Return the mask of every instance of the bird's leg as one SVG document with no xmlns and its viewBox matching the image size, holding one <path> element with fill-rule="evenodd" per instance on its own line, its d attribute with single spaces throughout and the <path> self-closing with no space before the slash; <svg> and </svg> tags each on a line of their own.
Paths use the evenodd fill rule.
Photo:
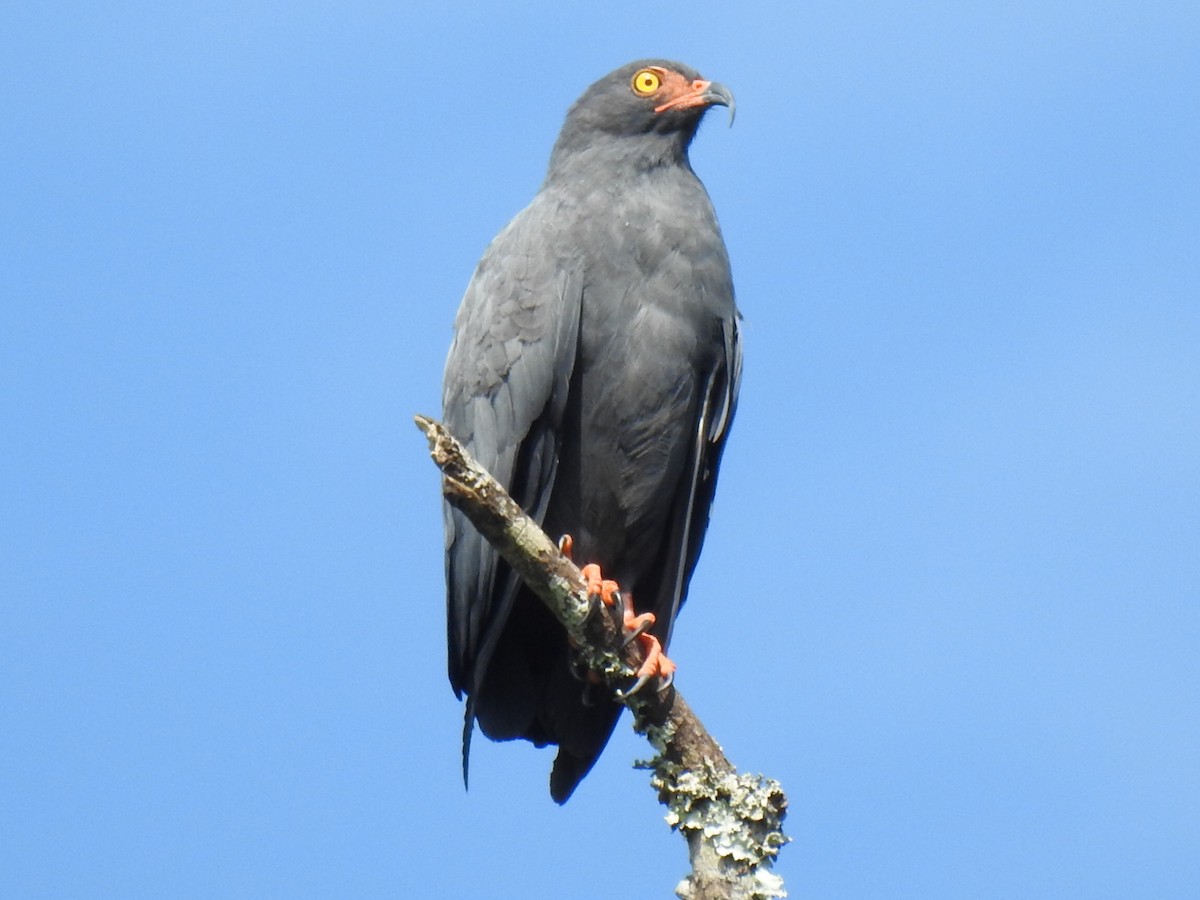
<svg viewBox="0 0 1200 900">
<path fill-rule="evenodd" d="M 594 687 L 602 682 L 600 677 L 594 672 L 581 665 L 574 654 L 568 654 L 568 666 L 571 673 L 577 680 L 584 682 L 582 697 L 583 706 L 594 706 Z M 559 539 L 558 546 L 561 553 L 573 562 L 573 537 L 569 534 L 564 534 Z M 593 589 L 591 580 L 588 584 L 589 597 L 603 595 L 599 588 Z M 568 641 L 572 649 L 576 649 L 575 641 L 568 637 Z M 603 579 L 599 579 L 599 585 L 604 585 Z M 611 584 L 615 589 L 615 582 L 607 582 Z M 597 576 L 600 568 L 595 567 Z"/>
<path fill-rule="evenodd" d="M 654 677 L 662 680 L 657 690 L 662 691 L 671 685 L 677 665 L 664 654 L 660 640 L 646 631 L 656 620 L 654 613 L 635 614 L 631 597 L 626 596 L 623 617 L 624 628 L 629 632 L 624 641 L 624 646 L 636 639 L 642 645 L 643 661 L 636 674 L 638 678 L 629 690 L 617 693 L 619 698 L 628 697 L 639 691 Z"/>
<path fill-rule="evenodd" d="M 598 600 L 606 607 L 611 608 L 618 605 L 624 607 L 620 590 L 617 582 L 603 578 L 599 565 L 593 563 L 583 567 L 580 571 L 586 581 L 588 596 L 594 600 Z"/>
<path fill-rule="evenodd" d="M 599 565 L 590 564 L 583 567 L 581 571 L 586 583 L 587 596 L 592 603 L 599 602 L 605 607 L 624 610 L 624 603 L 619 587 L 615 581 L 603 579 Z M 564 534 L 559 539 L 558 546 L 561 553 L 573 562 L 573 555 L 574 543 L 571 534 Z"/>
<path fill-rule="evenodd" d="M 584 565 L 580 571 L 585 579 L 587 594 L 592 603 L 600 602 L 603 606 L 611 609 L 615 606 L 618 610 L 623 611 L 625 606 L 622 594 L 617 583 L 603 578 L 599 565 L 595 564 Z M 563 555 L 573 561 L 573 539 L 571 535 L 565 534 L 559 538 L 558 546 Z"/>
<path fill-rule="evenodd" d="M 643 661 L 636 674 L 637 679 L 630 690 L 618 693 L 618 697 L 627 697 L 637 692 L 653 678 L 661 678 L 662 682 L 658 689 L 665 690 L 672 682 L 677 665 L 664 654 L 660 641 L 654 636 L 647 633 L 647 629 L 655 623 L 657 617 L 652 613 L 636 614 L 631 597 L 627 594 L 623 595 L 615 581 L 604 579 L 599 566 L 595 564 L 588 564 L 581 571 L 586 581 L 589 596 L 596 598 L 607 607 L 620 605 L 623 627 L 627 633 L 621 645 L 626 646 L 634 640 L 641 642 Z"/>
</svg>

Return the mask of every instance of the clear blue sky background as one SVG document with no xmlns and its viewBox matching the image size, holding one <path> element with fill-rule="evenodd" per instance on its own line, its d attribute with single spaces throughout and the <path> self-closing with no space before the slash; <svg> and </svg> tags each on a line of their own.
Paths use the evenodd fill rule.
<svg viewBox="0 0 1200 900">
<path fill-rule="evenodd" d="M 625 726 L 568 807 L 547 798 L 548 752 L 478 741 L 470 793 L 459 779 L 460 710 L 445 681 L 439 484 L 410 416 L 438 410 L 440 373 L 458 299 L 486 242 L 534 193 L 565 108 L 598 75 L 645 54 L 681 58 L 737 92 L 738 123 L 706 122 L 692 153 L 724 225 L 747 329 L 744 390 L 704 556 L 674 642 L 680 686 L 737 763 L 781 779 L 793 802 L 780 870 L 795 898 L 1197 897 L 1200 870 L 1200 9 L 1186 3 L 718 3 L 656 4 L 174 3 L 6 4 L 0 15 L 0 889 L 2 897 L 664 897 L 686 869 L 685 853 L 632 760 L 645 750 Z"/>
</svg>

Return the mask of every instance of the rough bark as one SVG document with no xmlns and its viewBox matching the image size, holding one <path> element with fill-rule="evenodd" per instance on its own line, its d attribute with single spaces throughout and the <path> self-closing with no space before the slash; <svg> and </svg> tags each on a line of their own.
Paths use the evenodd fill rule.
<svg viewBox="0 0 1200 900">
<path fill-rule="evenodd" d="M 759 775 L 738 772 L 674 686 L 658 693 L 648 687 L 630 696 L 624 695 L 640 662 L 638 641 L 622 649 L 622 630 L 616 615 L 598 614 L 578 568 L 441 424 L 420 415 L 415 420 L 429 441 L 431 456 L 443 473 L 443 493 L 448 501 L 462 511 L 558 618 L 578 648 L 581 662 L 600 676 L 611 690 L 633 711 L 635 728 L 647 737 L 656 754 L 642 766 L 651 770 L 651 781 L 667 811 L 666 822 L 686 837 L 692 870 L 675 889 L 682 900 L 759 900 L 786 896 L 782 880 L 770 870 L 786 838 L 781 830 L 788 802 L 778 782 Z"/>
</svg>

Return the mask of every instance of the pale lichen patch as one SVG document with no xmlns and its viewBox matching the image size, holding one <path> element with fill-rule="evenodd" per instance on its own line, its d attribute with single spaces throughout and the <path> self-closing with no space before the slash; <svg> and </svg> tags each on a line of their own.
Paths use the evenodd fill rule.
<svg viewBox="0 0 1200 900">
<path fill-rule="evenodd" d="M 719 771 L 708 764 L 699 770 L 684 770 L 662 759 L 651 781 L 668 807 L 666 822 L 686 835 L 693 852 L 715 858 L 716 869 L 738 885 L 735 896 L 753 900 L 763 900 L 786 896 L 781 878 L 769 871 L 780 849 L 788 840 L 782 832 L 782 819 L 786 810 L 786 801 L 779 783 L 759 775 Z M 689 878 L 680 885 L 687 890 L 679 894 L 683 898 L 703 896 Z"/>
</svg>

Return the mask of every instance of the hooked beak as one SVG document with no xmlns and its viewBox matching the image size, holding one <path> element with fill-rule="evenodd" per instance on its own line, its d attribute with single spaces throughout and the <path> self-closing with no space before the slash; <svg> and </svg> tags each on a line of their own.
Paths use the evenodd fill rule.
<svg viewBox="0 0 1200 900">
<path fill-rule="evenodd" d="M 729 111 L 729 122 L 730 128 L 734 122 L 736 111 L 736 105 L 733 93 L 724 85 L 718 82 L 710 82 L 703 95 L 704 99 L 711 105 L 724 105 Z"/>
</svg>

